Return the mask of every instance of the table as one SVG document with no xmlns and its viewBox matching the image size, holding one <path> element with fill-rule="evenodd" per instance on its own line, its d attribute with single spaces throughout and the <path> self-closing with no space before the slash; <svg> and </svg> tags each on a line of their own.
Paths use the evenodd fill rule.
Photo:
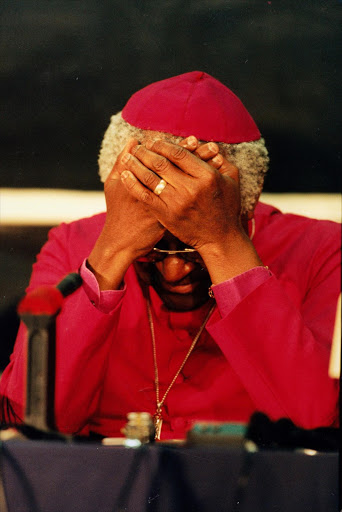
<svg viewBox="0 0 342 512">
<path fill-rule="evenodd" d="M 338 455 L 335 451 L 310 455 L 301 452 L 261 450 L 255 453 L 248 453 L 239 447 L 203 446 L 180 447 L 153 445 L 137 449 L 121 447 L 110 447 L 95 443 L 65 443 L 57 441 L 42 441 L 11 440 L 2 443 L 1 450 L 2 473 L 9 512 L 145 512 L 230 512 L 338 512 Z"/>
</svg>

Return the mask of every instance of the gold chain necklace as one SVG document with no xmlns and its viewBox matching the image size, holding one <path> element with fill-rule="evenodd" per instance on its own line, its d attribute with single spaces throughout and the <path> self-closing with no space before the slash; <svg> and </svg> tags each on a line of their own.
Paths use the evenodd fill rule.
<svg viewBox="0 0 342 512">
<path fill-rule="evenodd" d="M 162 416 L 162 408 L 169 392 L 183 368 L 194 348 L 203 331 L 204 328 L 210 316 L 214 309 L 216 304 L 213 304 L 209 310 L 204 320 L 192 342 L 190 347 L 184 359 L 175 375 L 160 401 L 159 388 L 159 379 L 157 359 L 155 334 L 150 301 L 148 296 L 147 298 L 147 308 L 149 324 L 151 333 L 153 353 L 155 381 L 156 399 L 156 410 L 153 417 L 155 428 L 155 439 L 160 440 L 161 431 L 163 419 Z"/>
</svg>

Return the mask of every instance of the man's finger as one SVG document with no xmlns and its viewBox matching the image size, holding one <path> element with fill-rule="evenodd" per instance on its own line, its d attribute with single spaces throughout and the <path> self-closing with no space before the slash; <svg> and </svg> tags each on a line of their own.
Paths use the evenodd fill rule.
<svg viewBox="0 0 342 512">
<path fill-rule="evenodd" d="M 199 144 L 198 139 L 194 136 L 190 136 L 180 141 L 178 144 L 179 145 L 192 152 L 196 150 L 198 148 Z"/>
<path fill-rule="evenodd" d="M 154 191 L 161 181 L 166 184 L 167 182 L 161 179 L 161 177 L 154 172 L 148 167 L 147 167 L 133 155 L 127 153 L 122 157 L 122 161 L 124 168 L 120 173 L 121 174 L 126 170 L 130 171 L 142 184 L 150 190 Z M 164 158 L 159 156 L 152 153 L 155 157 Z"/>
<path fill-rule="evenodd" d="M 231 178 L 237 183 L 239 183 L 239 171 L 237 167 L 225 159 L 222 160 L 224 160 L 222 165 L 218 169 L 221 174 L 225 176 L 229 176 Z"/>
<path fill-rule="evenodd" d="M 239 182 L 239 172 L 237 167 L 226 159 L 220 154 L 218 154 L 214 157 L 206 162 L 220 172 L 220 174 L 229 176 L 237 182 Z"/>
<path fill-rule="evenodd" d="M 147 149 L 160 155 L 166 158 L 185 173 L 191 176 L 198 178 L 211 171 L 209 165 L 198 157 L 187 150 L 183 147 L 161 140 L 156 140 L 154 141 L 148 141 L 145 145 Z"/>
<path fill-rule="evenodd" d="M 155 174 L 157 179 L 163 178 L 172 185 L 175 186 L 181 182 L 184 183 L 184 180 L 190 178 L 185 174 L 165 157 L 147 149 L 144 145 L 137 145 L 132 151 L 133 157 L 128 160 L 128 155 L 124 155 L 125 163 L 128 170 L 132 171 L 141 182 L 151 188 L 146 180 L 151 180 L 153 179 L 147 174 L 153 172 Z"/>
<path fill-rule="evenodd" d="M 129 193 L 135 198 L 139 201 L 145 204 L 153 209 L 160 208 L 164 203 L 160 198 L 160 196 L 156 194 L 144 186 L 136 177 L 131 171 L 126 170 L 121 173 L 120 177 L 122 182 Z"/>
<path fill-rule="evenodd" d="M 119 169 L 120 165 L 123 155 L 128 154 L 126 153 L 131 153 L 133 147 L 139 144 L 138 140 L 134 138 L 130 138 L 119 155 L 118 156 L 116 161 L 113 166 L 112 170 L 107 179 L 112 180 L 120 179 L 119 178 Z"/>
<path fill-rule="evenodd" d="M 189 136 L 178 143 L 179 146 L 183 147 L 189 151 L 193 153 L 203 160 L 207 161 L 215 156 L 219 153 L 219 146 L 214 142 L 199 143 L 198 139 L 194 136 Z"/>
<path fill-rule="evenodd" d="M 218 170 L 220 170 L 221 167 L 224 161 L 223 156 L 219 154 L 217 155 L 216 155 L 212 158 L 208 160 L 207 161 L 208 164 L 214 168 Z"/>
<path fill-rule="evenodd" d="M 214 158 L 219 152 L 219 148 L 217 144 L 213 142 L 209 142 L 201 145 L 197 148 L 194 154 L 196 155 L 203 160 L 207 161 L 210 159 Z"/>
</svg>

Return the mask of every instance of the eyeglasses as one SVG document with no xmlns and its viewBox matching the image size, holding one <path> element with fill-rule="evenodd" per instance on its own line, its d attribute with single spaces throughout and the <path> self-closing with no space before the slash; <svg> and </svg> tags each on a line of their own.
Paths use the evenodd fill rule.
<svg viewBox="0 0 342 512">
<path fill-rule="evenodd" d="M 203 260 L 199 254 L 195 249 L 190 248 L 186 248 L 182 250 L 169 250 L 161 249 L 154 247 L 149 253 L 144 256 L 137 259 L 136 261 L 141 262 L 146 262 L 155 263 L 159 262 L 163 260 L 169 256 L 175 256 L 189 262 L 195 263 L 199 263 L 203 264 Z"/>
</svg>

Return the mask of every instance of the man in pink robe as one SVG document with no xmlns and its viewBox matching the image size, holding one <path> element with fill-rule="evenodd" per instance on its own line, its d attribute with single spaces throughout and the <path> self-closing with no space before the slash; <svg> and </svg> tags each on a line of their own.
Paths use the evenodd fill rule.
<svg viewBox="0 0 342 512">
<path fill-rule="evenodd" d="M 340 282 L 340 228 L 336 223 L 283 214 L 273 207 L 258 202 L 268 161 L 266 148 L 254 121 L 238 98 L 222 84 L 205 73 L 193 72 L 152 84 L 132 96 L 122 112 L 114 116 L 104 138 L 99 161 L 101 178 L 105 181 L 107 213 L 53 228 L 34 266 L 29 291 L 43 284 L 55 284 L 70 272 L 79 271 L 83 280 L 82 287 L 66 299 L 57 320 L 56 383 L 56 423 L 61 432 L 88 435 L 91 431 L 106 436 L 119 436 L 129 411 L 146 411 L 163 420 L 160 438 L 183 438 L 195 420 L 248 421 L 253 412 L 262 411 L 272 419 L 287 417 L 303 428 L 337 425 L 338 415 L 338 382 L 328 376 L 330 349 Z M 21 324 L 11 361 L 1 378 L 0 393 L 8 399 L 15 414 L 23 418 L 26 328 Z"/>
</svg>

